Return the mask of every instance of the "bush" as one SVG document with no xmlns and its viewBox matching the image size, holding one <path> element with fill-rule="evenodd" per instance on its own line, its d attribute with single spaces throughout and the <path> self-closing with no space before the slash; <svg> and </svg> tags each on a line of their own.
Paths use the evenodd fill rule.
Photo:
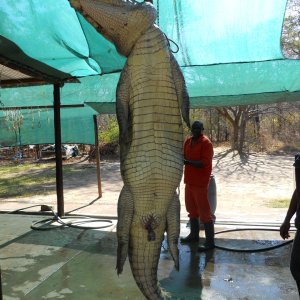
<svg viewBox="0 0 300 300">
<path fill-rule="evenodd" d="M 119 152 L 119 129 L 116 116 L 114 115 L 102 115 L 99 119 L 99 147 L 100 157 L 104 156 L 107 157 L 111 157 L 111 156 L 115 157 Z M 90 158 L 93 159 L 95 158 L 94 148 L 90 153 Z"/>
<path fill-rule="evenodd" d="M 112 117 L 108 118 L 107 126 L 101 126 L 99 136 L 99 140 L 100 144 L 117 143 L 118 143 L 119 135 L 119 130 L 117 121 L 115 117 Z"/>
</svg>

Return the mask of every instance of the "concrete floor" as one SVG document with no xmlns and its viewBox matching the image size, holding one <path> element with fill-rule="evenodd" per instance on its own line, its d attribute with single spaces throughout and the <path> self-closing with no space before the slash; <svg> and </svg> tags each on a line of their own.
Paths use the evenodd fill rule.
<svg viewBox="0 0 300 300">
<path fill-rule="evenodd" d="M 5 300 L 28 299 L 32 300 L 49 299 L 89 300 L 100 299 L 120 299 L 139 300 L 144 298 L 135 283 L 127 261 L 123 273 L 118 277 L 115 270 L 116 258 L 116 239 L 115 230 L 116 220 L 112 220 L 112 225 L 103 229 L 89 229 L 89 230 L 51 225 L 54 230 L 34 230 L 30 227 L 32 223 L 47 218 L 42 216 L 24 215 L 0 214 L 0 258 L 3 298 Z M 167 250 L 167 246 L 164 241 L 162 249 L 158 272 L 160 285 L 171 295 L 171 299 L 251 299 L 285 299 L 290 300 L 299 299 L 297 289 L 288 267 L 291 244 L 269 251 L 259 252 L 234 252 L 218 249 L 205 253 L 197 253 L 197 245 L 185 246 L 180 244 L 180 272 L 175 271 L 173 262 Z M 278 232 L 270 231 L 247 231 L 223 233 L 216 235 L 216 243 L 221 247 L 227 247 L 239 249 L 258 249 L 262 247 L 268 247 L 282 243 Z M 216 223 L 216 231 L 235 228 L 245 228 L 245 224 L 220 224 Z M 185 236 L 188 232 L 186 224 L 182 222 L 181 231 L 181 236 Z M 91 223 L 91 226 L 111 225 L 107 223 Z"/>
</svg>

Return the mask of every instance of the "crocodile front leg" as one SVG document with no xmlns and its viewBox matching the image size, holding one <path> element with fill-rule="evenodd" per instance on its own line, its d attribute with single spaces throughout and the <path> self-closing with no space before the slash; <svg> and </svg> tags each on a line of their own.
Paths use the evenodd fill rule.
<svg viewBox="0 0 300 300">
<path fill-rule="evenodd" d="M 172 53 L 170 53 L 170 61 L 172 73 L 173 78 L 176 92 L 179 102 L 181 110 L 181 114 L 183 119 L 186 123 L 189 128 L 190 128 L 189 108 L 189 97 L 182 72 L 178 63 Z"/>
<path fill-rule="evenodd" d="M 117 88 L 116 95 L 117 95 L 116 100 L 116 111 L 119 128 L 119 140 L 120 150 L 121 172 L 122 172 L 123 163 L 126 157 L 129 150 L 132 137 L 131 118 L 129 110 L 129 95 L 128 90 L 130 87 L 129 81 L 129 77 L 127 71 L 127 66 L 125 66 L 121 73 Z"/>
</svg>

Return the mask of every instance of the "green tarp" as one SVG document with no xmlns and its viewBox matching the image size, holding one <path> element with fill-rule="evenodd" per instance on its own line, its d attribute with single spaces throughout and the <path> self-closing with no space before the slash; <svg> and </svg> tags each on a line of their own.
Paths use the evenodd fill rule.
<svg viewBox="0 0 300 300">
<path fill-rule="evenodd" d="M 211 0 L 199 0 L 195 1 L 189 0 L 176 1 L 170 0 L 162 0 L 155 2 L 159 4 L 159 25 L 169 38 L 177 43 L 180 50 L 176 55 L 177 60 L 181 66 L 185 66 L 204 65 L 243 62 L 260 61 L 283 58 L 280 48 L 280 41 L 281 31 L 286 5 L 286 0 Z"/>
<path fill-rule="evenodd" d="M 124 58 L 117 55 L 114 46 L 108 42 L 81 16 L 76 13 L 67 0 L 12 0 L 8 1 L 2 1 L 0 7 L 0 55 L 13 59 L 27 65 L 31 65 L 26 56 L 34 59 L 64 73 L 55 75 L 62 79 L 73 76 L 77 77 L 100 74 L 120 70 L 124 63 Z M 2 46 L 8 40 L 16 44 L 23 51 L 19 53 L 12 52 Z M 40 71 L 45 71 L 42 67 Z"/>
<path fill-rule="evenodd" d="M 184 73 L 191 100 L 191 107 L 218 106 L 226 106 L 269 103 L 281 101 L 298 101 L 300 89 L 300 61 L 284 59 L 281 51 L 280 40 L 286 5 L 286 0 L 166 0 L 154 0 L 154 4 L 158 11 L 157 23 L 170 40 L 170 46 L 173 51 L 179 50 L 175 55 Z M 0 55 L 16 61 L 20 61 L 32 67 L 33 60 L 39 64 L 40 71 L 63 80 L 71 76 L 82 77 L 79 83 L 66 83 L 62 89 L 62 104 L 84 104 L 90 106 L 90 120 L 95 113 L 115 113 L 115 91 L 120 72 L 126 60 L 117 54 L 114 46 L 97 33 L 93 27 L 71 8 L 67 0 L 10 0 L 0 4 Z M 26 89 L 21 88 L 2 89 L 0 99 L 4 107 L 52 105 L 53 101 L 52 87 L 39 86 Z M 10 134 L 4 127 L 4 121 L 0 121 L 0 144 L 4 144 Z M 69 108 L 61 118 L 66 118 L 69 114 L 69 121 L 65 121 L 65 132 L 74 126 L 67 126 L 66 122 L 70 122 L 77 108 Z M 76 127 L 79 143 L 87 132 L 83 126 L 81 130 Z M 66 133 L 62 142 L 69 140 L 68 135 L 73 133 Z M 28 116 L 23 122 L 32 122 Z M 41 134 L 40 143 L 44 141 Z M 88 134 L 93 135 L 92 129 Z"/>
<path fill-rule="evenodd" d="M 53 109 L 47 108 L 34 109 L 18 110 L 8 110 L 4 111 L 4 115 L 0 118 L 1 142 L 0 144 L 4 146 L 13 146 L 37 144 L 54 144 L 55 141 L 53 121 L 54 116 Z M 95 143 L 93 115 L 97 114 L 94 110 L 89 107 L 79 107 L 77 108 L 65 108 L 61 109 L 61 137 L 64 144 L 77 144 L 75 143 L 91 144 Z M 21 116 L 24 120 L 20 120 Z"/>
</svg>

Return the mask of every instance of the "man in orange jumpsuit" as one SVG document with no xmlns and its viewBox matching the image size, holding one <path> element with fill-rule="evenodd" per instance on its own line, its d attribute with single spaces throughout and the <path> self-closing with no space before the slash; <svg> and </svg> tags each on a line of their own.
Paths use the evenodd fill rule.
<svg viewBox="0 0 300 300">
<path fill-rule="evenodd" d="M 184 172 L 185 194 L 185 199 L 186 209 L 189 214 L 190 222 L 190 234 L 186 237 L 181 239 L 181 243 L 199 242 L 199 217 L 204 226 L 206 240 L 204 244 L 198 248 L 198 251 L 205 251 L 214 248 L 214 223 L 212 217 L 208 196 L 208 188 L 212 170 L 213 146 L 208 137 L 203 134 L 204 127 L 202 122 L 196 120 L 192 125 L 191 131 L 192 135 L 186 138 L 184 145 L 184 161 L 185 167 Z"/>
</svg>

